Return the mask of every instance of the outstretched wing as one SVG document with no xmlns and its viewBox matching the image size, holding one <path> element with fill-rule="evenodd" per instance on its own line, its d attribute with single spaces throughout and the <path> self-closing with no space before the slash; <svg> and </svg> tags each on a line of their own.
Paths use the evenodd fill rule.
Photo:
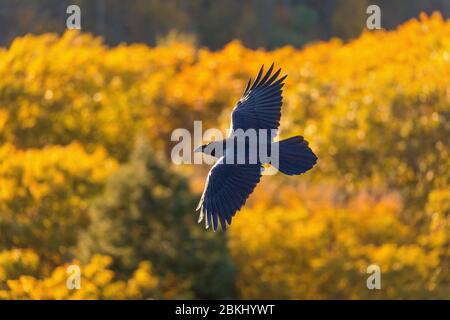
<svg viewBox="0 0 450 320">
<path fill-rule="evenodd" d="M 262 66 L 253 84 L 250 78 L 241 98 L 231 113 L 231 130 L 234 131 L 238 129 L 246 130 L 249 129 L 268 129 L 278 129 L 281 115 L 282 93 L 283 82 L 287 75 L 277 79 L 280 74 L 281 69 L 272 74 L 274 65 L 272 65 L 263 77 L 264 66 Z"/>
<path fill-rule="evenodd" d="M 238 210 L 244 205 L 247 199 L 254 189 L 261 177 L 262 166 L 258 164 L 225 164 L 224 157 L 221 157 L 211 169 L 207 178 L 204 191 L 196 210 L 200 210 L 199 223 L 205 218 L 206 229 L 211 223 L 215 232 L 218 226 L 219 220 L 224 231 L 226 228 L 226 224 L 230 225 L 233 217 Z"/>
</svg>

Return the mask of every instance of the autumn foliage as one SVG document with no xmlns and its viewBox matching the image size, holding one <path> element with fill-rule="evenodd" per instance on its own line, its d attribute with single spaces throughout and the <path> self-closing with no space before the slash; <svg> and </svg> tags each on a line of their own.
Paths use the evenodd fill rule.
<svg viewBox="0 0 450 320">
<path fill-rule="evenodd" d="M 16 38 L 9 48 L 0 48 L 0 298 L 36 299 L 261 298 L 450 298 L 449 276 L 450 162 L 448 138 L 450 134 L 450 22 L 436 14 L 407 22 L 394 31 L 366 32 L 348 44 L 336 39 L 302 48 L 284 47 L 272 51 L 248 49 L 235 40 L 217 52 L 197 47 L 181 38 L 170 39 L 155 47 L 125 44 L 110 48 L 91 35 L 73 32 Z M 203 120 L 203 127 L 228 128 L 230 111 L 240 95 L 248 78 L 254 75 L 260 65 L 274 62 L 289 75 L 285 86 L 281 137 L 302 133 L 319 156 L 319 166 L 301 177 L 264 177 L 246 207 L 238 215 L 226 235 L 208 233 L 195 223 L 195 204 L 206 170 L 197 166 L 174 166 L 170 161 L 170 133 L 177 128 L 191 128 L 194 120 Z M 82 272 L 80 291 L 66 288 L 66 266 L 79 264 Z M 366 268 L 372 263 L 381 266 L 382 290 L 368 290 Z"/>
</svg>

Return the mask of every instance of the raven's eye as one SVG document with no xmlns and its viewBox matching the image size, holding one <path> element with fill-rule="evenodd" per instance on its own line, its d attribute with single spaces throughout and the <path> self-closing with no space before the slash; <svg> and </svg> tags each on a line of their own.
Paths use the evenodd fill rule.
<svg viewBox="0 0 450 320">
<path fill-rule="evenodd" d="M 217 153 L 216 152 L 217 145 L 212 143 L 206 144 L 203 150 L 204 153 L 215 157 Z"/>
<path fill-rule="evenodd" d="M 211 155 L 214 151 L 214 147 L 210 144 L 208 144 L 203 147 L 203 152 L 206 154 Z"/>
</svg>

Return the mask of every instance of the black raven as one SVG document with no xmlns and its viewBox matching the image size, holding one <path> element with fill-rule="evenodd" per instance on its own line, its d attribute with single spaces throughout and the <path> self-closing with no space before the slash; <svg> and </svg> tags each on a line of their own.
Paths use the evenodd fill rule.
<svg viewBox="0 0 450 320">
<path fill-rule="evenodd" d="M 262 174 L 263 166 L 267 161 L 259 156 L 259 151 L 256 161 L 251 162 L 247 156 L 252 147 L 245 139 L 245 157 L 243 161 L 239 162 L 227 160 L 236 160 L 236 147 L 230 153 L 227 142 L 236 140 L 236 132 L 265 129 L 275 133 L 278 128 L 281 115 L 282 93 L 283 82 L 288 75 L 279 78 L 281 69 L 272 74 L 273 64 L 264 76 L 264 66 L 262 66 L 254 82 L 250 78 L 241 98 L 231 113 L 231 128 L 229 136 L 226 140 L 215 141 L 201 146 L 194 150 L 214 156 L 218 159 L 209 172 L 203 193 L 197 208 L 200 212 L 198 223 L 205 219 L 206 229 L 211 223 L 215 232 L 220 221 L 222 230 L 226 231 L 226 226 L 231 224 L 232 218 L 241 208 L 260 180 Z M 268 156 L 276 145 L 278 152 L 278 156 L 277 169 L 287 175 L 298 175 L 311 169 L 316 163 L 317 157 L 308 146 L 307 142 L 300 136 L 296 136 L 277 142 L 273 141 L 274 135 L 270 134 L 262 138 L 258 136 L 258 141 L 256 148 L 261 145 L 269 146 Z"/>
</svg>

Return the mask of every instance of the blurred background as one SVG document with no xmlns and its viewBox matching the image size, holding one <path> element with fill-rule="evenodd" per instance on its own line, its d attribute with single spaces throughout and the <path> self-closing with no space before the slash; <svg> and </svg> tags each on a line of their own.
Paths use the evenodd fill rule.
<svg viewBox="0 0 450 320">
<path fill-rule="evenodd" d="M 172 299 L 176 298 L 327 299 L 450 299 L 450 169 L 449 147 L 450 125 L 450 1 L 441 0 L 401 0 L 381 1 L 345 0 L 297 1 L 291 0 L 203 1 L 150 0 L 120 1 L 0 0 L 0 299 Z M 320 159 L 317 167 L 300 177 L 265 176 L 226 233 L 208 231 L 196 223 L 196 207 L 209 166 L 171 164 L 171 132 L 177 128 L 192 129 L 194 120 L 203 120 L 203 128 L 228 128 L 230 111 L 239 98 L 249 77 L 254 77 L 262 64 L 269 65 L 273 62 L 289 75 L 285 84 L 281 137 L 302 134 Z M 71 3 L 81 6 L 81 31 L 66 30 L 67 8 Z M 376 3 L 381 9 L 381 30 L 366 31 L 367 6 Z M 368 265 L 379 265 L 381 272 L 381 290 L 369 290 L 366 285 Z M 73 290 L 66 286 L 68 265 L 81 267 L 81 289 Z"/>
<path fill-rule="evenodd" d="M 382 27 L 390 30 L 411 18 L 418 17 L 420 12 L 431 13 L 439 10 L 447 19 L 450 15 L 450 2 L 446 0 L 268 0 L 236 0 L 220 1 L 198 0 L 135 0 L 128 3 L 118 0 L 41 0 L 37 1 L 23 0 L 1 0 L 0 5 L 0 44 L 7 45 L 16 37 L 31 33 L 38 34 L 48 32 L 56 32 L 61 33 L 65 31 L 66 9 L 70 4 L 78 4 L 82 10 L 82 31 L 102 36 L 106 44 L 115 45 L 122 42 L 129 43 L 139 42 L 153 45 L 172 31 L 190 35 L 198 45 L 218 50 L 232 40 L 239 39 L 249 48 L 265 47 L 270 49 L 286 45 L 300 46 L 312 41 L 325 40 L 336 37 L 346 40 L 358 36 L 365 27 L 367 18 L 366 10 L 369 5 L 379 5 L 382 9 Z"/>
</svg>

